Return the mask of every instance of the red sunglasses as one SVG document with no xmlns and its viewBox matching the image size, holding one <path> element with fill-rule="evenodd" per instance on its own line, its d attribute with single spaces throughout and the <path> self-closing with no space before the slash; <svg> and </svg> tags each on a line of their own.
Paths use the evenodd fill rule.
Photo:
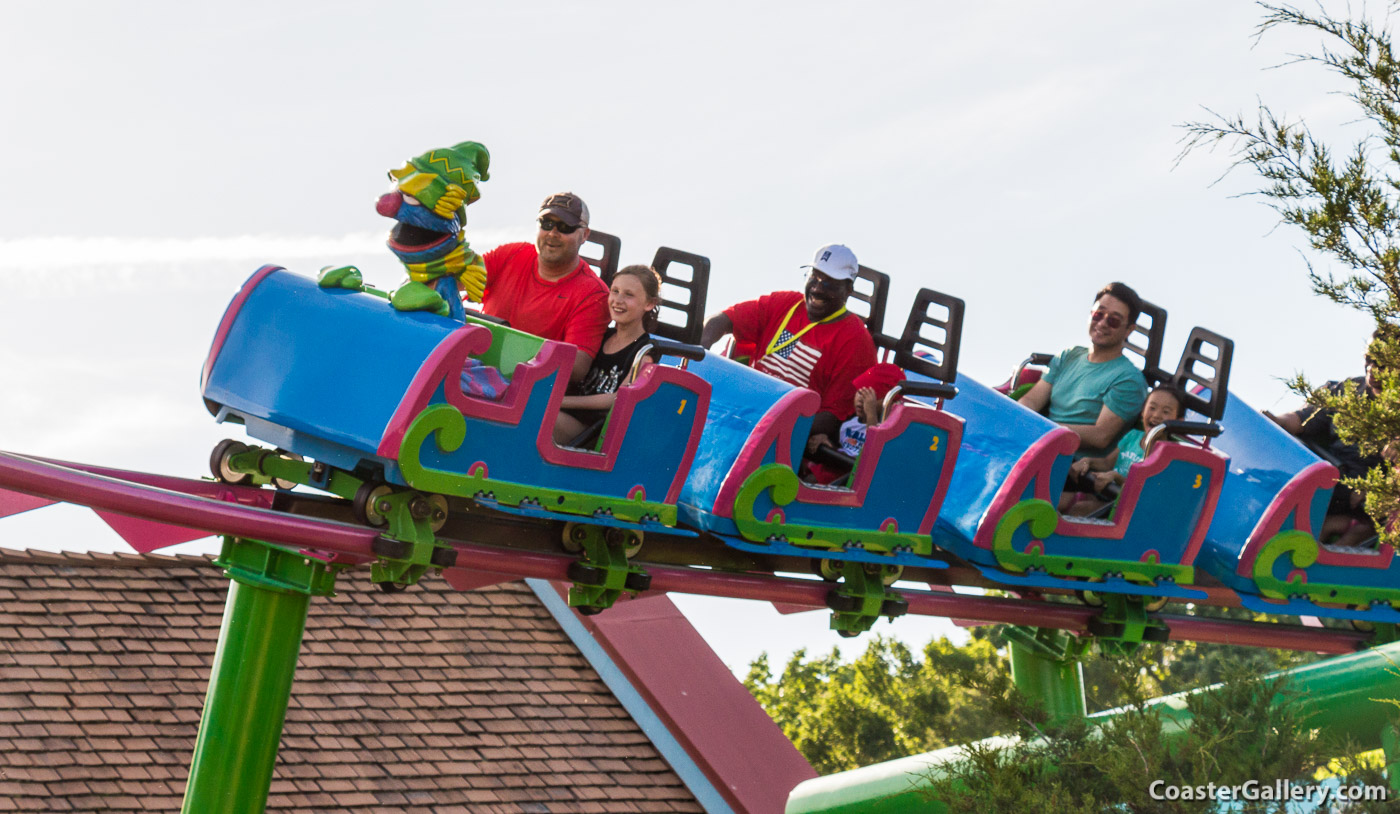
<svg viewBox="0 0 1400 814">
<path fill-rule="evenodd" d="M 1094 323 L 1102 321 L 1110 329 L 1119 329 L 1125 322 L 1124 318 L 1120 315 L 1101 310 L 1097 310 L 1090 313 L 1090 321 Z"/>
</svg>

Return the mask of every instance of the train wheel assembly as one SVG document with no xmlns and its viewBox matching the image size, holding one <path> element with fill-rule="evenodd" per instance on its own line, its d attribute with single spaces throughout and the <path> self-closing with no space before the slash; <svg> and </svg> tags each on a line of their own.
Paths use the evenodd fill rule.
<svg viewBox="0 0 1400 814">
<path fill-rule="evenodd" d="M 382 499 L 388 497 L 393 491 L 392 487 L 383 483 L 367 482 L 359 487 L 356 491 L 352 501 L 353 512 L 356 520 L 366 525 L 377 527 L 384 527 L 389 523 L 386 513 L 388 509 L 387 504 L 381 504 Z"/>
<path fill-rule="evenodd" d="M 232 469 L 229 462 L 233 456 L 249 450 L 249 446 L 242 442 L 231 439 L 226 439 L 219 442 L 212 450 L 210 458 L 210 470 L 215 479 L 233 485 L 239 485 L 249 483 L 253 478 L 252 473 Z"/>
</svg>

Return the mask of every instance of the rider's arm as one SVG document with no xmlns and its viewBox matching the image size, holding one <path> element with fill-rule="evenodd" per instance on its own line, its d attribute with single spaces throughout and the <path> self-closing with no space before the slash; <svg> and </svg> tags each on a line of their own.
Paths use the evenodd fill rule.
<svg viewBox="0 0 1400 814">
<path fill-rule="evenodd" d="M 592 364 L 593 356 L 579 349 L 577 353 L 571 374 L 571 381 L 581 381 L 587 374 Z"/>
<path fill-rule="evenodd" d="M 837 446 L 830 440 L 839 437 L 841 422 L 836 416 L 829 412 L 821 411 L 814 416 L 807 446 L 809 452 L 814 451 L 817 445 L 824 441 L 827 446 Z"/>
<path fill-rule="evenodd" d="M 561 402 L 561 409 L 570 410 L 610 410 L 615 402 L 617 395 L 616 391 L 598 394 L 577 396 L 564 396 Z"/>
<path fill-rule="evenodd" d="M 1098 420 L 1093 424 L 1063 424 L 1079 436 L 1081 448 L 1102 448 L 1112 445 L 1127 425 L 1127 421 L 1116 414 L 1106 406 L 1101 409 Z"/>
<path fill-rule="evenodd" d="M 1114 469 L 1117 460 L 1119 456 L 1120 450 L 1116 448 L 1109 453 L 1101 457 L 1080 459 L 1086 462 L 1089 470 L 1096 472 L 1105 472 Z"/>
<path fill-rule="evenodd" d="M 1049 403 L 1053 385 L 1042 378 L 1034 384 L 1031 389 L 1020 397 L 1019 403 L 1038 413 L 1043 412 Z"/>
<path fill-rule="evenodd" d="M 1303 419 L 1299 411 L 1276 415 L 1268 411 L 1264 411 L 1264 415 L 1272 420 L 1284 429 L 1291 435 L 1298 435 L 1302 432 Z"/>
<path fill-rule="evenodd" d="M 578 349 L 571 373 L 571 381 L 581 381 L 586 375 L 600 349 L 610 317 L 607 303 L 608 297 L 605 289 L 601 285 L 575 305 L 569 315 L 561 340 L 575 345 Z"/>
<path fill-rule="evenodd" d="M 722 337 L 733 332 L 733 322 L 727 314 L 722 312 L 707 320 L 702 329 L 701 345 L 709 348 Z"/>
</svg>

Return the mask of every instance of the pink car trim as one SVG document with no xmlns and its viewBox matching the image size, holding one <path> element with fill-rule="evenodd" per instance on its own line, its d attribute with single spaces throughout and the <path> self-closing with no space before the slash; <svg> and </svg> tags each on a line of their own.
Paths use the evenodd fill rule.
<svg viewBox="0 0 1400 814">
<path fill-rule="evenodd" d="M 1146 482 L 1174 461 L 1183 460 L 1206 467 L 1213 473 L 1206 501 L 1183 551 L 1180 564 L 1192 564 L 1202 544 L 1222 488 L 1226 462 L 1222 456 L 1209 449 L 1184 444 L 1157 444 L 1145 460 L 1130 467 L 1111 524 L 1085 522 L 1061 515 L 1055 533 L 1064 536 L 1121 540 L 1126 532 Z M 1033 485 L 1034 497 L 1056 504 L 1049 491 L 1050 470 L 1058 456 L 1073 454 L 1079 444 L 1074 432 L 1060 426 L 1036 442 L 1016 464 L 979 525 L 973 544 L 991 550 L 996 527 L 1005 513 L 1018 503 L 1027 487 Z M 1143 558 L 1161 553 L 1153 549 L 1142 554 Z"/>
<path fill-rule="evenodd" d="M 973 545 L 991 551 L 995 527 L 1003 515 L 1020 501 L 1027 485 L 1033 486 L 1033 497 L 1054 503 L 1049 492 L 1049 468 L 1059 455 L 1072 455 L 1078 446 L 1078 436 L 1072 431 L 1063 427 L 1056 427 L 1036 441 L 1013 466 L 1006 480 L 989 505 L 974 537 Z"/>
<path fill-rule="evenodd" d="M 1260 554 L 1269 541 L 1280 532 L 1291 515 L 1293 520 L 1292 528 L 1310 533 L 1313 526 L 1310 513 L 1312 500 L 1318 490 L 1332 488 L 1340 475 L 1335 466 L 1319 460 L 1294 476 L 1274 498 L 1250 535 L 1238 561 L 1236 574 L 1252 578 L 1254 565 Z M 1394 556 L 1394 548 L 1382 543 L 1373 551 L 1344 552 L 1320 547 L 1316 565 L 1382 569 L 1388 568 Z"/>
<path fill-rule="evenodd" d="M 560 447 L 553 440 L 553 418 L 557 416 L 564 389 L 556 386 L 545 414 L 546 420 L 535 440 L 541 459 L 553 464 L 575 468 L 612 471 L 622 448 L 636 405 L 654 394 L 663 383 L 670 382 L 693 392 L 696 399 L 696 408 L 685 450 L 663 502 L 670 504 L 676 503 L 699 445 L 711 394 L 710 384 L 692 374 L 673 367 L 654 364 L 643 369 L 632 384 L 620 387 L 605 431 L 601 450 L 597 452 Z M 561 372 L 562 381 L 567 382 L 567 370 Z"/>
<path fill-rule="evenodd" d="M 482 353 L 489 349 L 492 339 L 489 329 L 474 325 L 465 325 L 447 336 L 429 355 L 420 366 L 385 429 L 376 454 L 391 460 L 397 460 L 398 452 L 409 425 L 426 407 L 439 382 L 443 382 L 449 399 L 454 388 L 460 398 L 460 380 L 453 382 L 447 374 L 450 369 L 460 371 L 469 355 Z M 518 402 L 517 415 L 525 403 L 518 397 L 524 388 L 517 389 L 513 380 L 503 397 L 505 404 L 514 405 Z M 521 365 L 516 368 L 518 374 L 529 365 Z"/>
<path fill-rule="evenodd" d="M 408 426 L 427 406 L 441 383 L 446 402 L 466 416 L 518 426 L 535 387 L 543 381 L 551 382 L 549 400 L 534 442 L 542 460 L 548 463 L 578 469 L 613 471 L 636 404 L 655 393 L 663 383 L 670 382 L 696 393 L 696 410 L 685 452 L 667 493 L 666 503 L 675 503 L 698 447 L 711 392 L 709 384 L 690 373 L 666 366 L 652 365 L 643 370 L 633 384 L 620 387 L 600 453 L 564 448 L 554 444 L 552 433 L 577 352 L 573 345 L 547 340 L 532 360 L 517 365 L 509 384 L 499 401 L 467 397 L 461 390 L 460 374 L 468 357 L 486 352 L 493 340 L 489 328 L 469 324 L 453 332 L 437 346 L 420 367 L 385 430 L 376 453 L 395 461 Z"/>
<path fill-rule="evenodd" d="M 869 428 L 866 443 L 857 465 L 855 480 L 850 488 L 820 488 L 800 483 L 795 503 L 859 507 L 864 506 L 885 445 L 901 435 L 911 423 L 922 423 L 942 428 L 948 432 L 948 445 L 938 483 L 921 520 L 917 533 L 930 533 L 948 488 L 963 432 L 963 421 L 959 418 L 934 409 L 900 403 L 896 405 L 882 423 Z M 796 469 L 791 453 L 793 429 L 798 418 L 816 414 L 821 399 L 813 390 L 799 389 L 787 394 L 768 411 L 752 432 L 726 477 L 717 496 L 714 511 L 717 516 L 732 517 L 732 509 L 740 487 L 759 465 L 768 449 L 776 443 L 776 462 Z M 880 530 L 899 531 L 894 518 L 884 518 Z"/>
<path fill-rule="evenodd" d="M 200 387 L 201 393 L 205 391 L 214 365 L 241 308 L 256 287 L 267 277 L 277 271 L 285 271 L 281 266 L 265 265 L 260 268 L 245 282 L 227 308 L 219 324 L 201 373 Z"/>
<path fill-rule="evenodd" d="M 815 415 L 820 405 L 820 396 L 810 389 L 800 388 L 784 394 L 755 425 L 721 486 L 716 498 L 715 515 L 732 519 L 732 508 L 740 487 L 749 474 L 758 467 L 769 447 L 777 443 L 777 462 L 790 464 L 790 454 L 786 450 L 790 447 L 793 427 L 799 417 Z"/>
</svg>

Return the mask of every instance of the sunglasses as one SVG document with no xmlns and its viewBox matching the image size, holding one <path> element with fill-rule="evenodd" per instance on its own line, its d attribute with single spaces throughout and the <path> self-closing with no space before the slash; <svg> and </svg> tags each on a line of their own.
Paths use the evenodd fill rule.
<svg viewBox="0 0 1400 814">
<path fill-rule="evenodd" d="M 1122 316 L 1101 310 L 1098 310 L 1090 313 L 1090 321 L 1093 323 L 1103 322 L 1110 329 L 1116 330 L 1121 327 L 1125 321 Z"/>
<path fill-rule="evenodd" d="M 572 234 L 581 226 L 571 226 L 555 220 L 541 219 L 539 223 L 541 231 L 557 231 L 561 234 L 567 235 Z"/>
</svg>

